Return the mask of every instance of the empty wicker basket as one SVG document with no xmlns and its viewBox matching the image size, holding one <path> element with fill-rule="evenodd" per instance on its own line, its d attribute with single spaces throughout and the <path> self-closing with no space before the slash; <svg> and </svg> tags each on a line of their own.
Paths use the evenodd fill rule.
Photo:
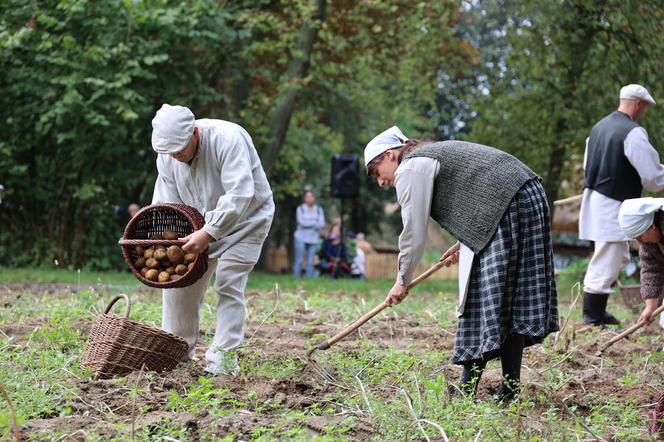
<svg viewBox="0 0 664 442">
<path fill-rule="evenodd" d="M 123 256 L 132 273 L 143 283 L 149 286 L 159 288 L 176 288 L 189 286 L 201 278 L 208 268 L 208 258 L 206 253 L 199 253 L 196 258 L 191 269 L 176 281 L 159 282 L 150 280 L 144 277 L 136 267 L 135 262 L 137 257 L 136 246 L 147 248 L 160 245 L 168 246 L 175 245 L 181 246 L 185 242 L 178 240 L 155 240 L 150 238 L 167 230 L 175 231 L 180 239 L 202 228 L 205 223 L 203 216 L 194 208 L 186 205 L 176 204 L 158 204 L 144 207 L 130 220 L 119 243 L 122 249 Z"/>
<path fill-rule="evenodd" d="M 161 372 L 165 370 L 171 370 L 184 358 L 188 351 L 188 344 L 182 338 L 157 328 L 146 325 L 128 318 L 131 304 L 127 295 L 121 294 L 112 299 L 102 314 L 98 316 L 91 330 L 86 349 L 80 365 L 84 368 L 90 368 L 93 372 L 94 379 L 101 379 L 124 375 L 139 369 L 144 365 L 146 370 Z M 127 305 L 123 317 L 108 313 L 112 307 L 119 299 L 124 299 Z"/>
</svg>

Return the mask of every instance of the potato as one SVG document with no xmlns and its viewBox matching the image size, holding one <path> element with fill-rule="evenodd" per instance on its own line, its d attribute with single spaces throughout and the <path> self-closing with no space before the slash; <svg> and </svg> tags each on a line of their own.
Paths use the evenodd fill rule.
<svg viewBox="0 0 664 442">
<path fill-rule="evenodd" d="M 193 253 L 187 253 L 184 257 L 184 264 L 189 264 L 195 261 L 197 255 Z"/>
<path fill-rule="evenodd" d="M 154 240 L 162 240 L 164 239 L 162 235 L 160 234 L 156 234 L 154 235 L 149 239 Z"/>
<path fill-rule="evenodd" d="M 188 265 L 188 271 L 189 271 L 194 267 L 194 263 L 193 262 L 189 264 Z"/>
<path fill-rule="evenodd" d="M 174 245 L 167 248 L 167 257 L 175 266 L 184 262 L 185 252 L 178 246 Z"/>
<path fill-rule="evenodd" d="M 146 260 L 145 264 L 148 268 L 153 269 L 157 269 L 159 266 L 159 262 L 154 258 L 150 258 Z"/>
<path fill-rule="evenodd" d="M 170 280 L 170 275 L 168 272 L 164 271 L 162 271 L 162 272 L 158 274 L 158 281 L 161 282 L 166 282 Z"/>
<path fill-rule="evenodd" d="M 169 275 L 176 273 L 176 268 L 174 266 L 170 266 L 165 269 L 165 272 L 169 273 Z"/>
<path fill-rule="evenodd" d="M 171 274 L 171 281 L 175 281 L 179 280 L 182 276 L 177 274 L 173 274 L 172 276 Z"/>
<path fill-rule="evenodd" d="M 135 248 L 135 252 L 137 256 L 141 257 L 144 255 L 145 249 L 144 247 L 140 246 L 136 246 Z"/>
<path fill-rule="evenodd" d="M 159 261 L 163 261 L 168 258 L 167 254 L 167 250 L 164 248 L 157 248 L 159 249 L 155 250 L 153 257 L 157 260 Z"/>
<path fill-rule="evenodd" d="M 150 270 L 148 267 L 142 267 L 140 270 L 141 275 L 145 277 L 146 272 Z"/>
<path fill-rule="evenodd" d="M 137 258 L 134 263 L 135 267 L 139 270 L 145 267 L 145 260 L 142 256 L 138 258 Z"/>
<path fill-rule="evenodd" d="M 178 234 L 175 232 L 171 230 L 165 230 L 162 235 L 164 239 L 169 240 L 177 240 L 178 238 Z"/>
<path fill-rule="evenodd" d="M 151 281 L 157 281 L 159 273 L 158 270 L 154 269 L 151 269 L 147 271 L 145 275 L 145 278 Z"/>
<path fill-rule="evenodd" d="M 188 270 L 187 266 L 183 264 L 180 264 L 175 267 L 175 273 L 177 273 L 179 275 L 184 275 Z"/>
<path fill-rule="evenodd" d="M 154 251 L 152 248 L 147 248 L 149 249 L 146 249 L 143 255 L 143 257 L 147 260 L 153 257 Z"/>
</svg>

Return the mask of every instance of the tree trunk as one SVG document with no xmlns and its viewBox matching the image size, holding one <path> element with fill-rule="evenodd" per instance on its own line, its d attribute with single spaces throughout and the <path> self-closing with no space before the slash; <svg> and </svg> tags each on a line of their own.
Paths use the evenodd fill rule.
<svg viewBox="0 0 664 442">
<path fill-rule="evenodd" d="M 285 93 L 278 101 L 274 111 L 270 128 L 270 141 L 264 166 L 266 174 L 270 176 L 284 142 L 299 91 L 301 87 L 300 83 L 307 73 L 310 60 L 310 56 L 319 28 L 325 17 L 325 10 L 326 0 L 310 0 L 315 12 L 309 19 L 304 21 L 299 33 L 297 46 L 293 52 L 294 55 L 290 62 L 285 81 L 287 88 Z"/>
</svg>

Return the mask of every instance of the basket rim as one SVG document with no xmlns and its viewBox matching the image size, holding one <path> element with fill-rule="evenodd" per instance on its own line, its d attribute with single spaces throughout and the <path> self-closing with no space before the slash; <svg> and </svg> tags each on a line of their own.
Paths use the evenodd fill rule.
<svg viewBox="0 0 664 442">
<path fill-rule="evenodd" d="M 113 313 L 102 313 L 97 316 L 97 319 L 93 325 L 93 329 L 97 322 L 112 320 L 122 322 L 121 326 L 129 326 L 136 329 L 142 329 L 161 336 L 173 338 L 178 341 L 183 343 L 188 346 L 188 344 L 184 338 L 157 327 L 145 324 L 139 321 L 134 320 L 127 317 L 123 317 Z"/>
<path fill-rule="evenodd" d="M 194 229 L 194 231 L 201 229 L 204 225 L 204 218 L 196 208 L 184 204 L 166 203 L 154 204 L 141 208 L 130 220 L 126 226 L 121 239 L 126 240 L 137 239 L 139 238 L 132 238 L 128 235 L 134 231 L 134 226 L 146 213 L 164 210 L 164 209 L 177 211 L 181 215 L 185 216 Z M 197 217 L 192 215 L 192 212 L 198 215 Z"/>
<path fill-rule="evenodd" d="M 123 235 L 118 242 L 122 250 L 123 255 L 130 270 L 139 281 L 148 286 L 160 289 L 169 289 L 185 287 L 192 284 L 200 278 L 204 274 L 207 269 L 207 261 L 208 259 L 207 250 L 197 254 L 196 258 L 193 262 L 195 265 L 177 280 L 164 282 L 152 281 L 145 278 L 135 266 L 130 257 L 132 247 L 136 245 L 141 245 L 149 247 L 156 245 L 175 245 L 180 240 L 156 240 L 131 238 L 132 233 L 135 229 L 135 224 L 147 214 L 151 212 L 157 212 L 165 210 L 175 211 L 186 219 L 192 227 L 194 231 L 200 230 L 205 224 L 204 218 L 198 210 L 194 207 L 182 204 L 168 203 L 159 203 L 150 205 L 142 208 L 129 222 L 125 228 Z M 132 244 L 132 241 L 141 242 L 138 244 Z"/>
</svg>

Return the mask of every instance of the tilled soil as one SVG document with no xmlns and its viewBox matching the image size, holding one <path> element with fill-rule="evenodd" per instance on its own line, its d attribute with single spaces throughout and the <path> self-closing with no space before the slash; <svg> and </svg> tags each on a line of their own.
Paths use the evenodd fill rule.
<svg viewBox="0 0 664 442">
<path fill-rule="evenodd" d="M 301 425 L 313 434 L 321 434 L 344 421 L 344 410 L 330 398 L 336 394 L 357 394 L 356 390 L 340 383 L 326 383 L 305 361 L 305 349 L 312 344 L 312 336 L 319 334 L 331 336 L 343 325 L 331 312 L 321 320 L 320 312 L 300 309 L 277 312 L 278 322 L 264 321 L 265 317 L 249 318 L 246 331 L 248 350 L 258 352 L 259 358 L 275 356 L 299 360 L 302 369 L 285 378 L 240 375 L 210 378 L 215 388 L 224 391 L 218 407 L 228 407 L 229 415 L 204 409 L 191 413 L 183 413 L 169 405 L 169 396 L 176 392 L 181 396 L 196 386 L 202 376 L 206 336 L 197 350 L 199 361 L 181 364 L 176 370 L 165 373 L 133 373 L 124 378 L 103 380 L 73 379 L 69 388 L 72 397 L 65 402 L 71 409 L 70 416 L 44 416 L 24 422 L 22 436 L 39 438 L 55 431 L 69 434 L 68 440 L 85 440 L 89 430 L 103 437 L 117 436 L 117 424 L 124 423 L 129 434 L 132 424 L 136 429 L 155 428 L 166 422 L 188 430 L 188 440 L 233 434 L 249 440 L 256 429 L 278 426 L 283 429 Z M 574 409 L 579 418 L 587 414 L 600 396 L 621 397 L 643 407 L 644 413 L 659 398 L 658 393 L 641 385 L 624 386 L 618 381 L 635 352 L 655 351 L 655 344 L 638 344 L 634 338 L 617 342 L 604 353 L 613 361 L 608 367 L 595 354 L 598 345 L 614 336 L 608 331 L 589 330 L 583 333 L 572 333 L 580 324 L 570 323 L 558 342 L 557 363 L 538 346 L 527 349 L 524 356 L 522 375 L 523 388 L 534 395 L 541 393 Z M 454 344 L 454 329 L 444 329 L 422 315 L 392 313 L 369 322 L 360 329 L 359 336 L 369 339 L 382 348 L 408 348 L 412 353 L 440 350 L 450 352 Z M 33 330 L 43 325 L 43 321 L 36 319 L 20 325 L 6 324 L 0 326 L 2 333 L 14 338 L 15 344 L 24 345 Z M 285 421 L 282 415 L 289 410 L 303 411 L 315 404 L 333 405 L 339 413 L 307 417 L 299 423 Z M 359 416 L 345 436 L 350 440 L 364 440 L 379 435 L 379 430 L 370 419 Z M 481 381 L 478 396 L 479 401 L 490 400 L 491 389 L 500 382 L 500 369 L 494 367 L 487 370 Z M 356 332 L 327 351 L 343 352 L 349 359 L 360 354 Z M 551 369 L 562 370 L 568 378 L 553 391 L 543 384 L 544 375 Z M 448 363 L 439 369 L 449 380 L 458 378 L 459 368 Z M 20 296 L 16 289 L 0 291 L 0 302 L 12 304 L 12 297 Z M 84 336 L 90 329 L 91 321 L 81 320 L 75 324 Z M 651 336 L 661 333 L 654 324 L 636 333 Z M 372 393 L 388 397 L 395 392 L 374 386 Z M 253 406 L 243 407 L 249 400 L 253 404 L 271 404 L 258 413 Z M 315 356 L 324 367 L 325 352 L 316 352 Z M 248 294 L 251 303 L 258 302 L 259 294 Z M 131 395 L 137 385 L 138 395 Z"/>
</svg>

